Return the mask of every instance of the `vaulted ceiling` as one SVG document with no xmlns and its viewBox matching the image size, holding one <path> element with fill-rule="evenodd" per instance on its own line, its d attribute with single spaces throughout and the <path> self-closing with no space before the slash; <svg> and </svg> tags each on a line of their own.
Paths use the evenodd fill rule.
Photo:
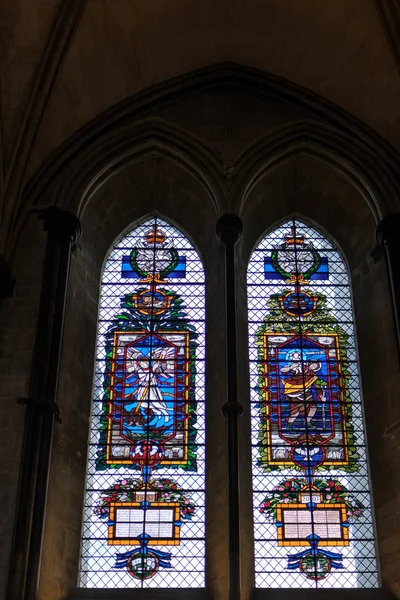
<svg viewBox="0 0 400 600">
<path fill-rule="evenodd" d="M 400 0 L 83 0 L 0 0 L 1 74 L 2 199 L 16 203 L 24 183 L 63 141 L 94 117 L 114 104 L 150 86 L 203 67 L 228 61 L 255 68 L 286 78 L 331 101 L 365 123 L 395 148 L 400 149 L 400 77 L 399 72 Z M 3 217 L 8 215 L 4 206 Z"/>
</svg>

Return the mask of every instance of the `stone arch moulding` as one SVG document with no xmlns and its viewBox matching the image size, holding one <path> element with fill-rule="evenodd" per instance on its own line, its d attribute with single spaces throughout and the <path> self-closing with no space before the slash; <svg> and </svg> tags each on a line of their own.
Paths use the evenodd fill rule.
<svg viewBox="0 0 400 600">
<path fill-rule="evenodd" d="M 128 145 L 121 147 L 118 156 L 112 155 L 104 159 L 93 169 L 88 169 L 76 183 L 75 201 L 70 208 L 76 210 L 79 215 L 83 213 L 87 204 L 97 189 L 103 185 L 105 181 L 116 174 L 127 166 L 139 162 L 145 158 L 154 157 L 159 157 L 171 162 L 184 170 L 194 177 L 203 187 L 211 199 L 218 214 L 223 208 L 227 201 L 223 196 L 223 188 L 218 180 L 218 170 L 216 158 L 205 147 L 199 152 L 198 144 L 187 135 L 180 134 L 179 142 L 176 130 L 161 123 L 152 122 L 151 124 L 145 123 L 140 124 L 141 134 L 135 140 L 134 145 L 128 141 Z M 72 200 L 72 195 L 64 189 L 63 197 L 67 203 Z M 139 133 L 134 130 L 133 135 Z"/>
<path fill-rule="evenodd" d="M 375 195 L 374 202 L 379 202 L 378 215 L 398 211 L 398 203 L 396 191 L 399 186 L 400 159 L 398 153 L 374 131 L 357 119 L 329 101 L 282 78 L 254 69 L 230 63 L 225 63 L 186 74 L 154 86 L 119 103 L 92 120 L 61 145 L 30 179 L 23 192 L 20 205 L 16 207 L 12 217 L 14 234 L 8 245 L 8 252 L 11 253 L 27 211 L 34 205 L 48 203 L 71 208 L 87 193 L 95 180 L 98 185 L 106 172 L 108 176 L 118 168 L 123 157 L 139 151 L 140 141 L 145 146 L 169 147 L 176 160 L 195 164 L 209 186 L 213 185 L 223 207 L 227 197 L 233 195 L 235 178 L 242 179 L 250 160 L 260 159 L 260 151 L 273 156 L 283 146 L 325 147 L 325 160 L 348 165 L 347 170 L 356 174 L 365 187 L 367 196 Z M 147 117 L 153 107 L 163 102 L 178 99 L 189 92 L 213 88 L 221 83 L 257 91 L 280 102 L 311 112 L 313 120 L 298 121 L 270 134 L 266 143 L 257 142 L 250 153 L 245 152 L 236 165 L 224 165 L 219 155 L 193 136 L 174 126 Z M 264 155 L 264 162 L 273 162 L 273 158 Z M 80 185 L 70 186 L 76 180 Z M 142 120 L 145 111 L 146 121 Z"/>
<path fill-rule="evenodd" d="M 49 178 L 33 180 L 28 186 L 20 213 L 15 222 L 17 236 L 30 208 L 36 205 L 53 204 L 72 211 L 80 217 L 89 200 L 106 181 L 128 165 L 136 163 L 150 156 L 162 157 L 178 165 L 198 180 L 211 198 L 218 213 L 225 210 L 226 202 L 223 183 L 220 176 L 221 168 L 219 159 L 212 151 L 186 132 L 159 120 L 150 119 L 123 125 L 118 131 L 109 132 L 88 145 L 82 145 L 80 151 L 73 155 L 69 154 L 58 168 L 55 164 L 47 164 L 51 174 Z"/>
<path fill-rule="evenodd" d="M 287 160 L 297 156 L 304 155 L 323 163 L 346 178 L 351 185 L 361 194 L 368 205 L 377 224 L 385 214 L 397 210 L 396 182 L 385 164 L 379 161 L 379 157 L 372 153 L 366 153 L 354 137 L 343 133 L 339 140 L 337 130 L 327 124 L 308 119 L 290 123 L 276 131 L 269 137 L 258 141 L 240 157 L 235 166 L 235 174 L 232 186 L 232 203 L 235 211 L 241 212 L 251 191 L 264 176 Z"/>
</svg>

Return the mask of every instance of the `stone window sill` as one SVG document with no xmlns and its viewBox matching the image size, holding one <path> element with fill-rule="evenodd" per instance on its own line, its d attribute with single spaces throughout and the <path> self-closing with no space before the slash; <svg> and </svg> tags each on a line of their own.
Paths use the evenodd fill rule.
<svg viewBox="0 0 400 600">
<path fill-rule="evenodd" d="M 210 600 L 209 592 L 205 589 L 182 588 L 178 589 L 153 589 L 149 588 L 145 589 L 92 589 L 76 588 L 67 600 Z"/>
<path fill-rule="evenodd" d="M 277 589 L 266 588 L 254 590 L 251 600 L 310 600 L 311 598 L 314 600 L 395 600 L 395 596 L 388 590 L 383 588 L 373 588 L 353 589 L 349 588 L 325 589 Z"/>
<path fill-rule="evenodd" d="M 310 600 L 311 596 L 315 600 L 396 600 L 389 590 L 381 588 L 361 589 L 283 589 L 265 589 L 254 590 L 250 600 Z M 182 589 L 90 589 L 76 588 L 67 600 L 211 600 L 208 590 L 187 588 Z"/>
</svg>

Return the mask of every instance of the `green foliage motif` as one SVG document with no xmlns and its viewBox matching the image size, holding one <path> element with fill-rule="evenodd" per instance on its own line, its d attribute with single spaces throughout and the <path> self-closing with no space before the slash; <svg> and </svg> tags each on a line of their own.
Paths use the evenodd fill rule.
<svg viewBox="0 0 400 600">
<path fill-rule="evenodd" d="M 189 494 L 183 490 L 171 479 L 164 478 L 159 479 L 151 479 L 148 485 L 147 492 L 156 491 L 156 502 L 165 503 L 177 502 L 180 506 L 180 518 L 183 520 L 190 520 L 195 512 L 195 506 Z M 94 507 L 94 513 L 102 519 L 108 519 L 110 515 L 110 502 L 127 503 L 134 501 L 134 492 L 144 489 L 142 479 L 127 478 L 116 481 L 114 485 L 103 491 L 101 502 Z"/>
<path fill-rule="evenodd" d="M 303 291 L 316 299 L 316 308 L 311 314 L 299 320 L 286 313 L 281 306 L 280 298 L 286 294 L 291 293 L 292 289 L 284 289 L 278 294 L 271 295 L 267 303 L 268 313 L 256 334 L 256 343 L 258 347 L 258 368 L 259 374 L 257 390 L 260 398 L 259 408 L 262 416 L 265 410 L 263 385 L 264 381 L 263 363 L 264 359 L 264 337 L 265 333 L 302 334 L 312 333 L 324 335 L 337 334 L 340 352 L 341 374 L 342 380 L 344 417 L 346 422 L 347 440 L 347 449 L 349 458 L 348 465 L 339 467 L 345 471 L 355 473 L 358 469 L 358 461 L 359 457 L 355 445 L 355 437 L 352 422 L 352 403 L 349 391 L 349 383 L 350 377 L 348 356 L 349 336 L 338 323 L 337 319 L 332 316 L 328 307 L 326 296 L 314 290 L 305 290 Z M 261 417 L 259 434 L 260 448 L 258 463 L 265 471 L 277 471 L 287 469 L 284 465 L 271 465 L 268 460 L 267 449 L 265 445 L 266 431 L 266 421 Z M 322 464 L 317 470 L 332 471 L 336 468 Z M 301 469 L 294 465 L 290 468 Z"/>
<path fill-rule="evenodd" d="M 328 504 L 332 505 L 341 503 L 346 505 L 346 514 L 348 522 L 353 522 L 361 517 L 363 506 L 355 497 L 354 499 L 345 485 L 335 478 L 329 479 L 314 479 L 311 487 L 304 478 L 292 478 L 283 480 L 273 488 L 272 493 L 270 493 L 264 498 L 259 507 L 260 513 L 265 515 L 271 522 L 276 522 L 277 518 L 277 504 L 295 503 L 299 503 L 299 494 L 302 490 L 305 493 L 321 492 L 321 504 Z"/>
<path fill-rule="evenodd" d="M 197 337 L 196 329 L 187 319 L 182 299 L 176 292 L 163 290 L 171 299 L 171 303 L 168 309 L 162 314 L 149 316 L 144 314 L 137 310 L 132 294 L 126 295 L 121 304 L 123 311 L 116 315 L 106 334 L 106 360 L 103 387 L 104 392 L 103 396 L 102 411 L 100 419 L 100 433 L 96 464 L 96 470 L 127 468 L 140 471 L 140 467 L 134 464 L 130 465 L 110 464 L 106 462 L 106 456 L 107 434 L 109 425 L 108 410 L 110 399 L 110 392 L 114 336 L 114 332 L 141 332 L 152 333 L 172 331 L 188 332 L 189 336 L 188 387 L 188 458 L 186 463 L 181 465 L 169 465 L 169 468 L 179 468 L 189 471 L 197 471 L 196 458 L 197 447 L 195 442 L 196 438 L 196 403 L 194 390 L 195 386 L 196 368 L 195 357 L 197 345 L 195 341 Z M 136 290 L 137 294 L 147 291 L 147 287 Z M 162 468 L 162 465 L 155 465 L 155 469 Z"/>
</svg>

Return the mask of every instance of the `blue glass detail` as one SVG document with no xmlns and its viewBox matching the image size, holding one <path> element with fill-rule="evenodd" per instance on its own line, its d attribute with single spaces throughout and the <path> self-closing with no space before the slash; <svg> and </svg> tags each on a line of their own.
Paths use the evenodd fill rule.
<svg viewBox="0 0 400 600">
<path fill-rule="evenodd" d="M 130 256 L 123 256 L 122 260 L 121 275 L 122 278 L 137 279 L 143 278 L 135 272 L 132 268 L 130 262 Z M 186 257 L 180 255 L 179 259 L 178 264 L 175 269 L 168 274 L 168 279 L 180 279 L 186 277 Z"/>
</svg>

